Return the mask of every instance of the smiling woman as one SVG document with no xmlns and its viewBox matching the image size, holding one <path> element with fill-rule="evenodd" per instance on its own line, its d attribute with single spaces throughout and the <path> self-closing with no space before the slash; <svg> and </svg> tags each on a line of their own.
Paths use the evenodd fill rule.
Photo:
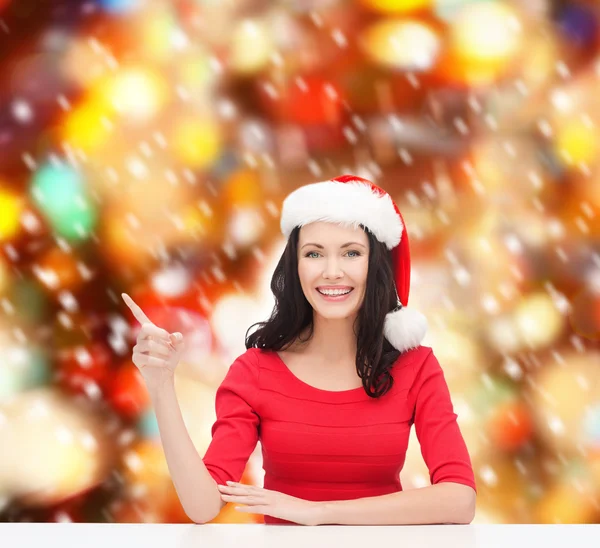
<svg viewBox="0 0 600 548">
<path fill-rule="evenodd" d="M 279 351 L 305 352 L 312 340 L 314 353 L 323 357 L 322 351 L 316 352 L 322 334 L 326 334 L 328 348 L 331 356 L 326 360 L 331 363 L 342 363 L 347 370 L 336 372 L 348 376 L 348 371 L 354 370 L 369 395 L 376 397 L 385 393 L 393 382 L 389 370 L 401 353 L 384 336 L 385 315 L 397 306 L 397 297 L 393 279 L 392 255 L 383 243 L 379 242 L 368 229 L 361 227 L 356 228 L 327 222 L 314 222 L 293 230 L 274 274 L 271 286 L 277 301 L 272 317 L 247 338 L 246 346 Z"/>
<path fill-rule="evenodd" d="M 388 194 L 368 181 L 352 176 L 343 176 L 326 182 L 307 185 L 291 193 L 284 202 L 281 221 L 282 232 L 288 237 L 287 245 L 273 275 L 271 286 L 276 302 L 271 318 L 258 324 L 258 329 L 247 337 L 245 346 L 295 354 L 316 355 L 328 363 L 344 363 L 346 376 L 349 369 L 353 369 L 370 397 L 383 396 L 395 382 L 389 370 L 402 352 L 419 346 L 427 328 L 427 322 L 422 314 L 405 308 L 408 300 L 410 276 L 410 256 L 407 233 L 400 212 Z"/>
<path fill-rule="evenodd" d="M 216 393 L 216 421 L 212 428 L 212 439 L 200 466 L 193 466 L 194 473 L 178 475 L 178 491 L 188 496 L 190 512 L 199 523 L 211 521 L 226 502 L 242 504 L 238 511 L 264 515 L 265 524 L 347 524 L 468 523 L 474 515 L 476 487 L 470 458 L 460 431 L 442 369 L 430 348 L 420 345 L 428 324 L 420 313 L 406 309 L 410 278 L 410 256 L 406 231 L 400 213 L 388 194 L 365 179 L 346 176 L 330 181 L 308 185 L 293 192 L 284 202 L 280 227 L 289 240 L 270 282 L 276 303 L 269 319 L 251 327 L 246 338 L 246 351 L 233 362 Z M 431 487 L 403 492 L 400 477 L 413 424 L 420 443 L 422 455 L 430 471 Z M 239 485 L 247 460 L 260 440 L 265 474 L 263 487 Z M 194 459 L 172 441 L 166 444 L 175 471 Z M 167 414 L 175 394 L 171 387 L 169 394 L 155 397 Z M 160 435 L 168 439 L 173 429 L 164 423 Z M 191 474 L 198 487 L 188 488 Z"/>
<path fill-rule="evenodd" d="M 350 175 L 325 182 L 308 185 L 293 192 L 284 202 L 280 227 L 289 240 L 270 282 L 276 303 L 269 320 L 252 326 L 246 339 L 247 351 L 233 363 L 216 396 L 217 420 L 213 427 L 213 439 L 203 460 L 221 495 L 222 502 L 240 503 L 239 511 L 265 515 L 265 523 L 328 523 L 383 524 L 416 523 L 469 523 L 474 510 L 475 483 L 469 456 L 459 429 L 442 370 L 431 349 L 420 345 L 428 324 L 420 313 L 406 309 L 410 277 L 410 257 L 407 235 L 401 215 L 388 194 L 368 181 Z M 433 491 L 419 490 L 418 496 L 402 492 L 399 475 L 405 460 L 410 430 L 414 423 L 431 479 Z M 264 487 L 238 484 L 248 457 L 260 439 L 265 472 Z"/>
</svg>

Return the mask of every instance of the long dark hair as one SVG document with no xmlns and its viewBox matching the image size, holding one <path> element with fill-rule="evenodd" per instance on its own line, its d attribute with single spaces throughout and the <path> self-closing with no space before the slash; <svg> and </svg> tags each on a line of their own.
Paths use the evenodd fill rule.
<svg viewBox="0 0 600 548">
<path fill-rule="evenodd" d="M 370 231 L 361 225 L 369 239 L 370 247 L 367 278 L 364 299 L 357 315 L 354 330 L 357 337 L 356 369 L 368 396 L 378 398 L 388 392 L 394 383 L 390 370 L 400 353 L 384 336 L 383 326 L 386 314 L 395 308 L 398 302 L 394 280 L 391 254 L 384 244 L 378 241 Z M 284 251 L 274 271 L 271 282 L 271 289 L 276 301 L 269 320 L 251 325 L 247 332 L 245 343 L 246 348 L 257 348 L 276 351 L 286 348 L 298 339 L 304 342 L 312 337 L 314 327 L 313 322 L 313 309 L 304 294 L 299 280 L 297 248 L 300 228 L 296 227 L 291 233 Z M 299 338 L 302 332 L 309 328 L 308 338 L 304 340 Z M 254 326 L 259 326 L 253 333 L 248 334 Z"/>
</svg>

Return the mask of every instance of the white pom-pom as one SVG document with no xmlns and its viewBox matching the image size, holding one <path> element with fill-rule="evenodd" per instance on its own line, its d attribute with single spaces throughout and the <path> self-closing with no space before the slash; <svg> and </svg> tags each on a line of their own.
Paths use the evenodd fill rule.
<svg viewBox="0 0 600 548">
<path fill-rule="evenodd" d="M 384 324 L 384 335 L 387 339 L 394 347 L 402 352 L 419 346 L 424 338 L 428 328 L 428 323 L 426 317 L 421 313 L 417 311 L 404 307 L 396 311 L 387 313 Z"/>
</svg>

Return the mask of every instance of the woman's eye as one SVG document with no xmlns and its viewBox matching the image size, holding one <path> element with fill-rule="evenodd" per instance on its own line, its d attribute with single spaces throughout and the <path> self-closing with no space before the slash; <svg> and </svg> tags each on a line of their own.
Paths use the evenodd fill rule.
<svg viewBox="0 0 600 548">
<path fill-rule="evenodd" d="M 310 258 L 317 258 L 321 255 L 318 252 L 314 251 L 310 252 L 306 252 L 305 257 Z M 352 250 L 347 252 L 347 255 L 351 257 L 358 257 L 362 255 L 359 251 Z"/>
</svg>

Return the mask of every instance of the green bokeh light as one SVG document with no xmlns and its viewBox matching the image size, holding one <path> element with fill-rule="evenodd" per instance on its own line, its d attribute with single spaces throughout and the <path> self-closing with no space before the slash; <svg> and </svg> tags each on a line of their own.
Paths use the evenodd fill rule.
<svg viewBox="0 0 600 548">
<path fill-rule="evenodd" d="M 80 173 L 70 166 L 48 164 L 43 166 L 34 174 L 31 189 L 32 198 L 57 234 L 71 241 L 80 241 L 88 238 L 96 225 L 98 216 L 93 203 L 85 189 L 85 183 Z"/>
</svg>

